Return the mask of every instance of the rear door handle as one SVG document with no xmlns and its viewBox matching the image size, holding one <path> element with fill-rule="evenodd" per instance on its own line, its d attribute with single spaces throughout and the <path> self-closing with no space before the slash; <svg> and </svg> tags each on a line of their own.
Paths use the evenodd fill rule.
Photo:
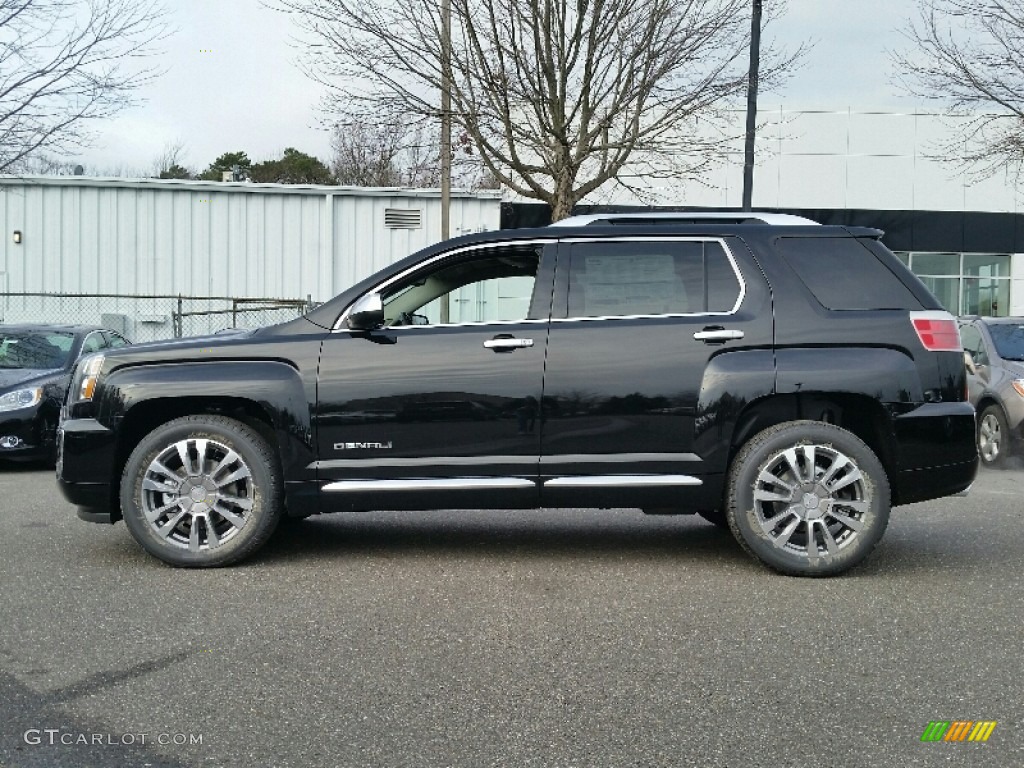
<svg viewBox="0 0 1024 768">
<path fill-rule="evenodd" d="M 483 342 L 483 346 L 496 352 L 510 352 L 518 349 L 534 347 L 534 340 L 527 338 L 518 338 L 507 336 L 501 336 Z"/>
<path fill-rule="evenodd" d="M 744 332 L 740 330 L 724 329 L 719 328 L 717 329 L 706 329 L 692 334 L 695 340 L 702 341 L 706 343 L 713 342 L 722 342 L 741 339 L 744 337 Z"/>
</svg>

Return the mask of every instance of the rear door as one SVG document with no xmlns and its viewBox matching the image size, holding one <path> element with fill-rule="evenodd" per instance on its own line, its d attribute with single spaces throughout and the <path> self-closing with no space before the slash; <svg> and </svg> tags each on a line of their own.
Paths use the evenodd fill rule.
<svg viewBox="0 0 1024 768">
<path fill-rule="evenodd" d="M 703 506 L 711 477 L 724 471 L 730 433 L 727 428 L 745 403 L 753 376 L 755 389 L 770 390 L 773 384 L 771 297 L 766 282 L 742 242 L 732 237 L 652 237 L 564 242 L 559 249 L 559 277 L 548 344 L 541 467 L 542 504 L 553 506 Z M 736 377 L 731 379 L 729 360 L 746 351 L 757 351 L 736 365 Z"/>
</svg>

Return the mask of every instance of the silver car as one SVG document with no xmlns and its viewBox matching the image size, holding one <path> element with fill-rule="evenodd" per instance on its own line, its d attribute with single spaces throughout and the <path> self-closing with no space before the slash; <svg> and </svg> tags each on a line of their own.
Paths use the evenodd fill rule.
<svg viewBox="0 0 1024 768">
<path fill-rule="evenodd" d="M 977 410 L 978 445 L 981 461 L 988 466 L 998 466 L 1009 454 L 1020 451 L 1024 418 L 1024 317 L 993 318 L 989 317 L 961 318 L 961 335 L 968 375 L 969 399 Z"/>
</svg>

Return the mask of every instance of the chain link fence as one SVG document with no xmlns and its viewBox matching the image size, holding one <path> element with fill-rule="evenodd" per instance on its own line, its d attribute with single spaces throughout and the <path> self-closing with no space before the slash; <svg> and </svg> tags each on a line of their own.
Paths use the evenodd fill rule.
<svg viewBox="0 0 1024 768">
<path fill-rule="evenodd" d="M 33 323 L 99 325 L 119 332 L 132 341 L 139 342 L 212 334 L 228 328 L 254 328 L 287 321 L 303 315 L 316 306 L 310 297 L 302 299 L 207 297 L 172 295 L 15 293 L 0 293 L 0 324 Z"/>
</svg>

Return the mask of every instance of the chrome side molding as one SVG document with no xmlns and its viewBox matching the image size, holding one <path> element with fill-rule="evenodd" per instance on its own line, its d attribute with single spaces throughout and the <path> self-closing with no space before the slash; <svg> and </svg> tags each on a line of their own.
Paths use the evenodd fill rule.
<svg viewBox="0 0 1024 768">
<path fill-rule="evenodd" d="M 615 476 L 573 476 L 549 478 L 543 482 L 544 487 L 573 488 L 618 487 L 692 486 L 702 485 L 702 480 L 686 475 L 617 475 Z"/>
<path fill-rule="evenodd" d="M 327 492 L 434 490 L 461 490 L 484 489 L 496 490 L 530 488 L 536 487 L 536 482 L 523 478 L 423 478 L 419 479 L 350 480 L 330 482 L 321 489 Z"/>
</svg>

